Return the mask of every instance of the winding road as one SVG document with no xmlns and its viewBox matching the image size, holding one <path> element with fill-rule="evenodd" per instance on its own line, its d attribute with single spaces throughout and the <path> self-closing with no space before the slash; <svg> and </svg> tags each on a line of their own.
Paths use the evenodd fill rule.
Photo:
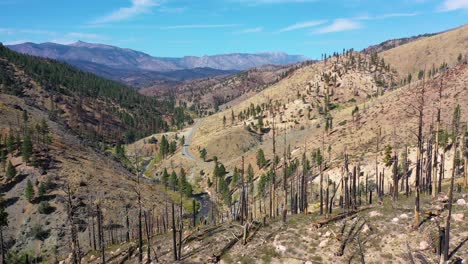
<svg viewBox="0 0 468 264">
<path fill-rule="evenodd" d="M 193 156 L 190 151 L 190 146 L 192 139 L 193 135 L 199 127 L 202 122 L 202 119 L 198 119 L 195 123 L 194 125 L 188 133 L 187 137 L 185 139 L 185 143 L 182 149 L 182 156 L 186 158 L 187 159 L 198 162 L 203 163 L 198 159 Z"/>
</svg>

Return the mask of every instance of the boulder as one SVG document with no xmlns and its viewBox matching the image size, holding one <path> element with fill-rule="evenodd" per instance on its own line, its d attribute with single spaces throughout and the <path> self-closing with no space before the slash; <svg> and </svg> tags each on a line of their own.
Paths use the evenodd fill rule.
<svg viewBox="0 0 468 264">
<path fill-rule="evenodd" d="M 276 247 L 276 251 L 279 253 L 284 253 L 287 249 L 285 246 L 281 245 L 277 245 Z"/>
<path fill-rule="evenodd" d="M 429 247 L 429 246 L 428 242 L 424 241 L 422 241 L 421 243 L 420 241 L 419 248 L 419 249 L 423 251 L 428 249 Z"/>
<path fill-rule="evenodd" d="M 324 239 L 326 240 L 322 240 L 319 244 L 318 246 L 321 248 L 322 248 L 326 247 L 328 243 L 328 239 Z"/>
<path fill-rule="evenodd" d="M 370 212 L 369 213 L 370 218 L 371 217 L 376 217 L 381 216 L 383 215 L 379 212 L 377 211 L 372 211 Z"/>
<path fill-rule="evenodd" d="M 398 223 L 399 222 L 399 218 L 396 217 L 391 220 L 393 223 Z"/>
<path fill-rule="evenodd" d="M 463 199 L 458 199 L 456 203 L 458 204 L 456 205 L 463 205 L 461 206 L 466 205 L 466 201 Z"/>
<path fill-rule="evenodd" d="M 463 221 L 464 217 L 464 214 L 463 213 L 459 213 L 457 214 L 452 214 L 452 219 L 455 221 L 459 222 Z"/>
<path fill-rule="evenodd" d="M 364 234 L 369 232 L 370 230 L 369 226 L 366 224 L 364 224 L 364 225 L 361 232 L 364 233 Z"/>
<path fill-rule="evenodd" d="M 448 196 L 444 194 L 440 194 L 437 198 L 438 203 L 439 202 L 443 202 L 443 203 L 448 201 L 449 200 Z"/>
<path fill-rule="evenodd" d="M 401 219 L 407 219 L 408 217 L 408 215 L 406 214 L 402 214 L 398 217 Z"/>
</svg>

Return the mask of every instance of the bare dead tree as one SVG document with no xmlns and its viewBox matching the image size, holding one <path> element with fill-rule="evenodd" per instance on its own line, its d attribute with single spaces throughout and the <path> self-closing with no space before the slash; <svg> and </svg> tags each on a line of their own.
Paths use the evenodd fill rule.
<svg viewBox="0 0 468 264">
<path fill-rule="evenodd" d="M 78 233 L 77 226 L 76 228 L 75 221 L 75 215 L 76 209 L 72 200 L 72 190 L 68 181 L 66 184 L 66 188 L 65 192 L 67 196 L 67 214 L 68 218 L 67 218 L 69 226 L 70 232 L 70 243 L 72 258 L 72 263 L 75 264 L 79 264 L 81 261 L 81 252 L 79 244 Z"/>
<path fill-rule="evenodd" d="M 454 151 L 453 162 L 449 193 L 448 208 L 448 214 L 445 223 L 445 229 L 443 257 L 443 263 L 449 260 L 449 253 L 450 231 L 450 226 L 452 210 L 453 197 L 454 181 L 456 175 L 457 167 L 457 159 L 456 155 L 458 146 L 457 141 L 459 129 L 460 121 L 460 109 L 458 105 L 455 109 L 454 117 L 453 132 L 453 137 L 454 143 L 453 141 Z"/>
</svg>

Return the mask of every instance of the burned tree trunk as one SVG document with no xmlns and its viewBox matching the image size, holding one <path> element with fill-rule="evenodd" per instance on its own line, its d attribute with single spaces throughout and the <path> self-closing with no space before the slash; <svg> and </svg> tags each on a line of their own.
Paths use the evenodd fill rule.
<svg viewBox="0 0 468 264">
<path fill-rule="evenodd" d="M 453 126 L 454 126 L 453 132 L 454 136 L 454 153 L 452 171 L 449 193 L 448 208 L 448 214 L 445 223 L 445 230 L 444 243 L 443 258 L 444 264 L 449 258 L 449 253 L 450 231 L 450 223 L 452 211 L 454 180 L 456 175 L 457 167 L 457 146 L 458 146 L 457 142 L 460 118 L 460 109 L 458 105 L 455 111 L 454 118 L 454 122 Z"/>
</svg>

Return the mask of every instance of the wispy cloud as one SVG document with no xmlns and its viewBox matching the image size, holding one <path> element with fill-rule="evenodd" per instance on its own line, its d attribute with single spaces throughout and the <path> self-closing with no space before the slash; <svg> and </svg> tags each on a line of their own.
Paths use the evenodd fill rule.
<svg viewBox="0 0 468 264">
<path fill-rule="evenodd" d="M 160 9 L 159 7 L 159 12 L 166 13 L 182 13 L 184 12 L 189 8 L 185 7 L 161 7 Z"/>
<path fill-rule="evenodd" d="M 444 0 L 440 9 L 442 11 L 450 11 L 459 10 L 461 9 L 468 10 L 468 0 Z"/>
<path fill-rule="evenodd" d="M 241 34 L 258 33 L 263 32 L 263 27 L 257 27 L 253 28 L 249 28 L 236 32 L 237 33 Z"/>
<path fill-rule="evenodd" d="M 356 17 L 353 19 L 360 20 L 375 20 L 392 18 L 399 17 L 411 17 L 419 15 L 419 13 L 414 12 L 412 13 L 390 13 L 373 16 L 365 15 Z"/>
<path fill-rule="evenodd" d="M 131 0 L 131 7 L 123 7 L 118 9 L 107 15 L 97 19 L 90 24 L 99 24 L 120 21 L 125 20 L 141 14 L 146 13 L 150 11 L 152 7 L 160 5 L 153 0 Z"/>
<path fill-rule="evenodd" d="M 301 29 L 313 27 L 323 24 L 327 22 L 326 20 L 318 20 L 316 21 L 308 21 L 294 24 L 287 27 L 283 28 L 278 31 L 279 33 L 291 31 Z"/>
<path fill-rule="evenodd" d="M 54 32 L 45 30 L 31 29 L 23 29 L 5 28 L 0 28 L 0 34 L 6 35 L 25 34 L 43 35 L 47 35 L 52 36 L 50 35 L 55 35 L 58 33 Z"/>
<path fill-rule="evenodd" d="M 329 25 L 318 29 L 314 32 L 318 34 L 322 34 L 329 33 L 346 31 L 358 29 L 362 27 L 362 25 L 358 22 L 354 21 L 350 19 L 335 19 L 332 24 Z"/>
<path fill-rule="evenodd" d="M 177 25 L 161 27 L 161 29 L 167 29 L 165 30 L 172 29 L 195 29 L 214 28 L 228 28 L 237 27 L 241 25 L 239 24 L 187 24 L 185 25 Z"/>
<path fill-rule="evenodd" d="M 2 44 L 7 45 L 15 45 L 24 43 L 29 42 L 30 42 L 30 40 L 22 39 L 18 40 L 7 41 Z"/>
</svg>

